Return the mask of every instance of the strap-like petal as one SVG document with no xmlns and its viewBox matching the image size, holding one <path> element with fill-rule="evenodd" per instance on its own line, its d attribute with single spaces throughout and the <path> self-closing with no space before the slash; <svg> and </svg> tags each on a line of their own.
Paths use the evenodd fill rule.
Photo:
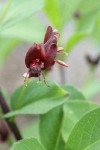
<svg viewBox="0 0 100 150">
<path fill-rule="evenodd" d="M 47 29 L 44 39 L 44 43 L 46 43 L 50 38 L 52 34 L 53 30 L 51 26 L 48 26 Z"/>
</svg>

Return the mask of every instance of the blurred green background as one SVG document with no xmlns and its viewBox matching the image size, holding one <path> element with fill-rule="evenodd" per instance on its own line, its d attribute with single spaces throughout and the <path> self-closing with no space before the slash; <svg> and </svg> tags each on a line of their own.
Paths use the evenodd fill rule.
<svg viewBox="0 0 100 150">
<path fill-rule="evenodd" d="M 95 69 L 90 69 L 92 65 L 87 62 L 86 58 L 87 54 L 93 60 L 100 55 L 100 0 L 67 0 L 34 0 L 26 1 L 28 0 L 1 0 L 0 3 L 0 85 L 7 90 L 10 95 L 20 84 L 23 84 L 23 79 L 22 77 L 23 73 L 27 71 L 24 62 L 25 55 L 28 49 L 34 42 L 41 43 L 43 42 L 45 31 L 48 25 L 52 25 L 53 27 L 58 29 L 60 33 L 59 46 L 63 46 L 66 53 L 68 53 L 68 56 L 61 56 L 61 59 L 67 62 L 69 66 L 68 69 L 63 69 L 56 65 L 54 66 L 52 71 L 49 74 L 49 79 L 54 81 L 60 84 L 63 83 L 73 84 L 80 88 L 84 88 L 87 92 L 88 97 L 95 89 L 95 93 L 96 92 L 100 91 L 100 66 L 99 64 L 95 66 Z M 86 83 L 89 77 L 89 83 L 86 88 L 87 83 Z"/>
</svg>

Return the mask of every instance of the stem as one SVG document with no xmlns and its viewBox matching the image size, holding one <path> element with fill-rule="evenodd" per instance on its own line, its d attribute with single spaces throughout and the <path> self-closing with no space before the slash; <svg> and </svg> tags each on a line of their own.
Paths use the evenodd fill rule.
<svg viewBox="0 0 100 150">
<path fill-rule="evenodd" d="M 6 118 L 5 120 L 7 123 L 10 129 L 14 135 L 15 139 L 17 140 L 21 140 L 22 138 L 19 130 L 15 122 L 11 119 Z M 11 111 L 10 110 L 10 109 L 6 102 L 4 97 L 1 91 L 1 88 L 0 91 L 0 103 L 3 113 L 5 114 Z"/>
</svg>

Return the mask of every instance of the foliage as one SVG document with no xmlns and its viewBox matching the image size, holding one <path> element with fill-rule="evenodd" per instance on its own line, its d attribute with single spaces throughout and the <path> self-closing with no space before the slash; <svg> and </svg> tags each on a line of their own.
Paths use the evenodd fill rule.
<svg viewBox="0 0 100 150">
<path fill-rule="evenodd" d="M 41 150 L 45 150 L 41 144 L 35 139 L 34 138 L 30 138 L 28 139 L 24 139 L 16 143 L 15 143 L 11 149 L 12 150 L 23 150 L 28 149 L 26 150 L 30 149 Z"/>
<path fill-rule="evenodd" d="M 10 144 L 10 150 L 33 150 L 31 149 L 40 150 L 99 150 L 100 146 L 100 106 L 90 101 L 93 96 L 100 92 L 100 81 L 98 80 L 94 81 L 93 77 L 90 82 L 83 87 L 83 91 L 78 89 L 72 85 L 58 85 L 53 82 L 49 82 L 50 87 L 46 87 L 45 83 L 36 83 L 35 80 L 28 83 L 28 86 L 23 85 L 17 88 L 12 95 L 11 100 L 5 93 L 7 92 L 3 89 L 3 94 L 5 99 L 10 99 L 10 104 L 11 111 L 3 116 L 0 105 L 0 116 L 11 123 L 14 123 L 15 119 L 18 115 L 36 115 L 37 119 L 28 123 L 27 125 L 20 130 L 23 137 L 23 139 L 17 142 L 13 142 L 13 145 Z M 75 30 L 71 37 L 64 43 L 65 52 L 70 53 L 75 45 L 81 40 L 85 38 L 92 38 L 100 42 L 100 0 L 93 1 L 93 0 L 40 0 L 29 0 L 31 1 L 23 0 L 8 0 L 6 4 L 1 4 L 0 7 L 0 65 L 3 65 L 6 59 L 13 49 L 24 42 L 29 43 L 38 42 L 42 43 L 43 39 L 45 24 L 42 20 L 37 17 L 36 12 L 45 14 L 48 19 L 53 26 L 59 30 L 62 38 L 65 30 L 65 25 L 73 21 L 75 25 Z M 61 39 L 60 43 L 64 42 Z M 9 143 L 9 140 L 6 142 Z"/>
<path fill-rule="evenodd" d="M 74 149 L 78 150 L 89 149 L 91 146 L 91 149 L 93 145 L 93 148 L 95 144 L 99 146 L 99 142 L 98 142 L 100 139 L 100 132 L 99 128 L 100 124 L 100 118 L 99 111 L 100 113 L 100 108 L 96 108 L 98 109 L 95 109 L 89 112 L 83 116 L 75 126 L 66 144 L 66 148 L 64 149 Z"/>
<path fill-rule="evenodd" d="M 92 143 L 94 148 L 94 146 L 99 148 L 99 142 L 97 141 L 95 146 L 94 144 L 94 140 L 91 139 L 91 143 L 89 144 L 88 140 L 86 140 L 85 136 L 91 136 L 91 138 L 95 139 L 95 140 L 99 138 L 99 116 L 100 111 L 97 104 L 90 102 L 87 101 L 84 97 L 82 93 L 74 87 L 65 85 L 64 86 L 60 87 L 53 83 L 50 84 L 50 88 L 49 88 L 42 84 L 40 85 L 36 85 L 35 81 L 29 83 L 28 87 L 23 90 L 23 86 L 19 87 L 14 93 L 12 97 L 11 106 L 13 110 L 4 117 L 10 118 L 14 115 L 19 115 L 22 111 L 22 114 L 41 114 L 39 118 L 30 125 L 27 125 L 27 133 L 26 131 L 26 127 L 24 128 L 22 133 L 24 133 L 25 140 L 15 143 L 11 149 L 11 150 L 16 149 L 24 149 L 28 147 L 30 148 L 30 149 L 34 147 L 38 150 L 39 148 L 48 150 L 51 149 L 60 150 L 69 149 L 75 147 L 75 145 L 79 143 L 74 139 L 80 138 L 79 134 L 85 135 L 82 137 L 81 142 L 80 148 L 78 148 L 78 145 L 77 145 L 76 149 L 79 149 L 84 148 L 84 142 L 87 141 L 87 145 L 86 147 L 88 148 L 92 147 Z M 43 91 L 39 94 L 41 86 Z M 84 129 L 84 123 L 87 123 L 87 125 Z M 91 125 L 96 126 L 95 129 L 93 127 L 93 129 Z M 34 92 L 33 90 L 32 86 L 34 87 L 35 85 Z M 85 118 L 90 121 L 89 122 L 85 120 Z M 18 97 L 21 95 L 21 96 L 20 100 Z M 37 137 L 37 140 L 33 139 Z M 96 121 L 98 123 L 95 125 Z M 90 131 L 92 133 L 87 133 Z M 93 135 L 93 130 L 94 129 L 94 133 Z M 22 94 L 19 93 L 22 92 Z M 52 95 L 49 94 L 52 93 Z M 25 111 L 28 110 L 27 112 Z M 95 136 L 97 135 L 98 137 Z"/>
<path fill-rule="evenodd" d="M 39 20 L 34 17 L 33 16 L 34 13 L 43 7 L 44 1 L 44 0 L 39 1 L 35 0 L 30 0 L 29 2 L 26 0 L 21 0 L 23 1 L 17 0 L 19 1 L 13 0 L 8 0 L 4 8 L 4 5 L 1 5 L 1 9 L 0 24 L 0 46 L 1 44 L 0 53 L 0 65 L 1 65 L 8 55 L 11 50 L 12 50 L 18 45 L 23 41 L 32 43 L 34 39 L 36 41 L 42 40 L 41 39 L 43 35 L 44 28 L 42 24 L 40 25 Z M 39 34 L 38 35 L 39 29 L 41 34 Z"/>
</svg>

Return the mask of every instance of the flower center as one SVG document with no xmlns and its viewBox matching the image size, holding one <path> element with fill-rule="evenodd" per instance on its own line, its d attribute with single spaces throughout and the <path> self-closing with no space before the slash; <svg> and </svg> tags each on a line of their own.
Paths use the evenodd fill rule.
<svg viewBox="0 0 100 150">
<path fill-rule="evenodd" d="M 44 62 L 37 58 L 38 59 L 33 60 L 30 67 L 33 67 L 34 69 L 38 69 L 37 65 L 38 66 L 42 69 L 44 68 Z"/>
</svg>

